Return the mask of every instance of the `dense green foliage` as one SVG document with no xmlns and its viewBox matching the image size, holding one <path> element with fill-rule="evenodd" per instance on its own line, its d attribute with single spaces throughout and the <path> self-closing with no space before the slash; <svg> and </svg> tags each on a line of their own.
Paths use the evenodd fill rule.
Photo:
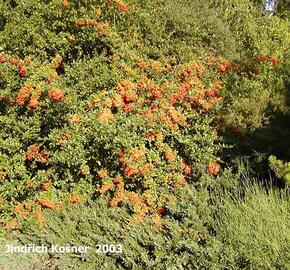
<svg viewBox="0 0 290 270">
<path fill-rule="evenodd" d="M 97 269 L 286 269 L 289 261 L 289 193 L 290 80 L 290 27 L 286 1 L 278 6 L 272 15 L 264 11 L 261 1 L 239 0 L 221 1 L 177 0 L 129 0 L 125 2 L 114 0 L 85 0 L 14 1 L 2 0 L 0 7 L 0 232 L 12 239 L 12 231 L 16 231 L 18 240 L 48 245 L 54 243 L 94 246 L 98 243 L 123 243 L 124 253 L 101 256 L 92 253 L 73 256 L 69 254 L 57 258 L 41 256 L 32 259 L 39 268 L 50 269 Z M 257 176 L 265 186 L 244 188 L 245 174 L 251 178 Z M 274 183 L 268 188 L 270 179 Z"/>
<path fill-rule="evenodd" d="M 171 205 L 168 209 L 170 218 L 164 218 L 164 228 L 161 230 L 151 226 L 147 220 L 142 224 L 129 224 L 130 216 L 122 209 L 107 209 L 106 200 L 100 199 L 88 205 L 81 204 L 69 207 L 57 214 L 49 210 L 45 210 L 45 216 L 48 222 L 48 226 L 40 231 L 36 225 L 24 229 L 20 240 L 26 243 L 43 244 L 48 246 L 52 244 L 85 246 L 94 247 L 98 244 L 114 243 L 123 245 L 124 252 L 120 254 L 96 254 L 94 248 L 88 253 L 77 256 L 73 254 L 65 254 L 61 257 L 54 255 L 50 263 L 54 267 L 62 269 L 151 269 L 280 269 L 286 269 L 289 261 L 289 218 L 290 202 L 285 192 L 271 191 L 267 194 L 260 186 L 247 186 L 242 194 L 237 194 L 234 198 L 229 192 L 217 193 L 215 203 L 222 200 L 223 208 L 218 208 L 208 204 L 208 194 L 204 193 L 189 192 L 183 195 L 184 199 L 175 205 Z M 210 216 L 214 213 L 219 217 L 214 219 Z M 102 213 L 97 209 L 103 209 Z M 48 257 L 43 261 L 49 261 Z"/>
</svg>

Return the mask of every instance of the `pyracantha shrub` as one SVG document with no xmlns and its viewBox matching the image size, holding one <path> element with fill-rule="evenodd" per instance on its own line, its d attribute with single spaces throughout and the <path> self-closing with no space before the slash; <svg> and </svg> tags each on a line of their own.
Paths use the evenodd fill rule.
<svg viewBox="0 0 290 270">
<path fill-rule="evenodd" d="M 242 81 L 236 91 L 247 92 L 255 84 L 261 89 L 266 75 L 280 60 L 269 51 L 261 55 L 250 56 L 255 59 L 253 64 L 246 61 L 234 61 L 220 57 L 200 46 L 200 52 L 196 56 L 185 41 L 195 42 L 199 36 L 204 43 L 209 37 L 197 32 L 192 39 L 190 31 L 184 31 L 174 17 L 164 23 L 156 23 L 156 18 L 162 18 L 160 5 L 155 17 L 149 1 L 98 1 L 32 1 L 20 1 L 3 1 L 0 5 L 1 24 L 0 87 L 0 208 L 4 224 L 9 219 L 8 227 L 15 228 L 23 221 L 35 217 L 41 225 L 45 223 L 42 213 L 42 208 L 60 209 L 64 203 L 76 203 L 85 199 L 108 195 L 110 206 L 126 205 L 134 216 L 133 220 L 142 220 L 149 215 L 159 219 L 166 214 L 167 205 L 176 199 L 178 192 L 189 184 L 202 185 L 204 180 L 209 181 L 219 173 L 222 163 L 216 154 L 223 148 L 218 133 L 223 124 L 219 112 L 225 96 L 229 104 L 236 99 L 236 93 L 231 93 L 230 87 Z M 169 47 L 165 41 L 173 37 Z M 250 59 L 249 52 L 245 50 L 246 59 Z M 261 64 L 263 70 L 258 70 Z"/>
<path fill-rule="evenodd" d="M 168 61 L 159 61 L 140 57 L 137 52 L 128 51 L 124 56 L 116 55 L 108 61 L 104 56 L 85 61 L 84 65 L 67 67 L 65 76 L 57 73 L 62 60 L 58 54 L 52 61 L 43 63 L 27 59 L 14 61 L 10 55 L 1 55 L 1 69 L 2 75 L 1 112 L 0 118 L 2 127 L 1 134 L 2 146 L 0 167 L 2 184 L 1 195 L 2 201 L 1 208 L 9 215 L 16 216 L 12 223 L 33 214 L 41 221 L 40 208 L 58 209 L 65 202 L 77 202 L 83 197 L 100 196 L 105 193 L 111 193 L 110 205 L 115 207 L 128 201 L 135 220 L 141 220 L 147 215 L 164 216 L 167 203 L 175 199 L 175 194 L 181 188 L 199 179 L 204 175 L 218 173 L 219 169 L 216 165 L 213 172 L 207 168 L 217 161 L 216 153 L 221 147 L 218 139 L 215 121 L 217 117 L 216 110 L 222 102 L 221 92 L 222 83 L 216 70 L 216 65 L 204 65 L 195 61 L 179 65 L 173 68 Z M 102 82 L 97 90 L 86 88 L 87 94 L 81 93 L 79 88 L 69 84 L 66 79 L 82 73 L 80 69 L 91 69 L 89 64 L 94 65 L 94 60 L 116 80 L 98 73 L 93 74 L 93 79 Z M 26 75 L 19 74 L 19 67 L 13 62 L 25 63 Z M 15 211 L 15 207 L 24 208 L 25 213 Z M 27 202 L 33 207 L 25 209 Z M 125 59 L 130 64 L 124 65 Z"/>
</svg>

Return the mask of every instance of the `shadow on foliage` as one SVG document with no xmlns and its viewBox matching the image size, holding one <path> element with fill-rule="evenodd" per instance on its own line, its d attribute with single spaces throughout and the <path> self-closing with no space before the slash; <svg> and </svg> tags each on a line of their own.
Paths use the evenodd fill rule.
<svg viewBox="0 0 290 270">
<path fill-rule="evenodd" d="M 268 185 L 274 178 L 274 183 L 279 187 L 284 187 L 285 183 L 281 180 L 276 178 L 272 171 L 269 168 L 268 157 L 271 155 L 275 155 L 279 160 L 290 161 L 290 112 L 286 113 L 278 109 L 274 110 L 270 105 L 267 109 L 267 115 L 271 115 L 270 122 L 268 125 L 254 130 L 246 130 L 242 131 L 237 128 L 227 128 L 223 134 L 226 144 L 234 146 L 233 147 L 225 150 L 222 154 L 224 161 L 232 165 L 239 171 L 246 163 L 246 173 L 251 177 L 259 179 L 263 184 Z M 290 104 L 290 95 L 286 96 L 287 104 Z"/>
</svg>

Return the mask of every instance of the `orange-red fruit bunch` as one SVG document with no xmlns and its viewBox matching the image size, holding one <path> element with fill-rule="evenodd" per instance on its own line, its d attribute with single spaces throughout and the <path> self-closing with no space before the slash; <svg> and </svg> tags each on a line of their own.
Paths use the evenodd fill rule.
<svg viewBox="0 0 290 270">
<path fill-rule="evenodd" d="M 63 101 L 64 99 L 64 94 L 61 90 L 56 88 L 53 88 L 49 90 L 48 93 L 50 97 L 53 101 Z"/>
<path fill-rule="evenodd" d="M 272 65 L 277 65 L 278 63 L 278 58 L 274 56 L 262 55 L 264 54 L 260 55 L 256 58 L 256 62 L 259 63 L 267 62 L 271 62 Z"/>
<path fill-rule="evenodd" d="M 39 108 L 39 100 L 41 95 L 43 91 L 43 89 L 39 87 L 36 87 L 34 90 L 34 86 L 31 84 L 29 84 L 20 89 L 20 90 L 16 98 L 16 103 L 19 105 L 24 105 L 26 101 L 30 98 L 30 100 L 28 106 L 31 109 L 36 109 L 38 106 Z"/>
<path fill-rule="evenodd" d="M 24 105 L 25 101 L 28 100 L 33 89 L 33 87 L 30 83 L 29 85 L 25 86 L 22 88 L 21 89 L 18 94 L 16 98 L 16 103 L 19 105 Z"/>
<path fill-rule="evenodd" d="M 27 160 L 32 161 L 36 160 L 41 163 L 46 163 L 48 160 L 48 154 L 45 150 L 41 150 L 40 152 L 39 146 L 36 144 L 34 144 L 29 147 L 28 147 L 26 155 L 27 159 Z"/>
<path fill-rule="evenodd" d="M 34 160 L 36 156 L 39 152 L 39 146 L 35 144 L 33 145 L 31 145 L 27 150 L 27 155 L 26 153 L 27 159 L 27 160 L 32 161 Z"/>
<path fill-rule="evenodd" d="M 49 182 L 46 182 L 41 185 L 43 190 L 48 191 L 52 184 L 50 180 Z"/>
<path fill-rule="evenodd" d="M 75 192 L 73 192 L 71 197 L 67 199 L 68 202 L 73 203 L 81 202 L 82 201 L 77 195 Z"/>
<path fill-rule="evenodd" d="M 68 0 L 64 0 L 63 4 L 65 8 L 69 7 L 69 1 Z"/>
<path fill-rule="evenodd" d="M 222 60 L 219 64 L 218 62 L 216 68 L 217 72 L 222 73 L 228 73 L 229 71 L 230 63 L 226 60 Z"/>
<path fill-rule="evenodd" d="M 35 201 L 43 207 L 44 208 L 53 209 L 57 208 L 56 207 L 55 203 L 49 200 L 45 199 L 38 199 Z"/>
<path fill-rule="evenodd" d="M 98 25 L 98 21 L 96 20 L 80 20 L 76 22 L 76 26 L 78 27 L 83 26 L 90 26 L 88 25 L 92 26 L 96 26 Z"/>
<path fill-rule="evenodd" d="M 129 11 L 128 10 L 128 9 L 127 5 L 123 2 L 121 1 L 117 1 L 117 7 L 118 7 L 120 11 L 125 12 Z"/>
<path fill-rule="evenodd" d="M 35 217 L 40 225 L 43 226 L 46 222 L 43 214 L 41 210 L 39 209 L 38 208 L 35 212 Z"/>
<path fill-rule="evenodd" d="M 215 175 L 219 173 L 217 172 L 219 172 L 221 168 L 219 164 L 216 162 L 212 162 L 208 165 L 207 169 L 210 174 Z"/>
<path fill-rule="evenodd" d="M 28 72 L 27 69 L 23 63 L 22 63 L 18 60 L 13 58 L 9 59 L 7 56 L 3 55 L 1 55 L 0 58 L 0 63 L 4 63 L 8 61 L 11 63 L 9 64 L 16 65 L 18 68 L 18 73 L 19 77 L 24 77 L 26 76 Z"/>
<path fill-rule="evenodd" d="M 37 87 L 35 91 L 34 92 L 33 94 L 32 92 L 31 98 L 29 102 L 28 107 L 32 109 L 37 109 L 35 108 L 39 107 L 39 100 L 42 92 L 43 92 L 42 88 L 38 87 Z"/>
</svg>

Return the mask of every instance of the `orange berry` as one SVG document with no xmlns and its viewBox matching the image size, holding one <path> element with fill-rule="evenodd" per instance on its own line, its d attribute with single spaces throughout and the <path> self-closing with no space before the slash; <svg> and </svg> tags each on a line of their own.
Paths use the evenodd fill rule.
<svg viewBox="0 0 290 270">
<path fill-rule="evenodd" d="M 39 209 L 37 209 L 35 213 L 35 216 L 40 225 L 43 226 L 45 223 L 45 219 L 43 214 L 41 210 Z"/>
<path fill-rule="evenodd" d="M 108 173 L 106 169 L 102 169 L 98 171 L 97 174 L 99 177 L 103 179 L 104 178 L 108 177 Z"/>
<path fill-rule="evenodd" d="M 44 208 L 55 209 L 56 207 L 56 206 L 52 201 L 44 199 L 37 199 L 36 201 Z"/>
<path fill-rule="evenodd" d="M 51 186 L 51 181 L 47 182 L 46 182 L 42 184 L 42 189 L 46 191 L 48 191 L 48 190 Z"/>
<path fill-rule="evenodd" d="M 27 149 L 27 160 L 32 161 L 35 159 L 36 154 L 38 154 L 39 150 L 39 146 L 36 144 L 32 145 Z"/>
<path fill-rule="evenodd" d="M 64 94 L 61 90 L 54 88 L 53 88 L 48 91 L 50 98 L 54 101 L 60 101 L 64 100 Z"/>
<path fill-rule="evenodd" d="M 171 161 L 175 160 L 175 155 L 172 151 L 167 149 L 167 150 L 164 151 L 165 158 L 169 161 Z"/>
<path fill-rule="evenodd" d="M 48 153 L 44 150 L 43 150 L 39 153 L 38 160 L 39 162 L 44 164 L 45 163 L 48 161 Z"/>
<path fill-rule="evenodd" d="M 120 1 L 118 1 L 117 4 L 118 8 L 123 12 L 127 12 L 128 10 L 127 5 L 124 3 Z"/>
<path fill-rule="evenodd" d="M 210 174 L 215 175 L 220 171 L 220 165 L 216 162 L 212 162 L 208 165 L 207 169 Z"/>
<path fill-rule="evenodd" d="M 12 229 L 13 230 L 14 229 L 18 229 L 19 227 L 19 222 L 15 219 L 14 218 L 11 222 L 6 225 L 7 230 L 8 229 Z"/>
</svg>

